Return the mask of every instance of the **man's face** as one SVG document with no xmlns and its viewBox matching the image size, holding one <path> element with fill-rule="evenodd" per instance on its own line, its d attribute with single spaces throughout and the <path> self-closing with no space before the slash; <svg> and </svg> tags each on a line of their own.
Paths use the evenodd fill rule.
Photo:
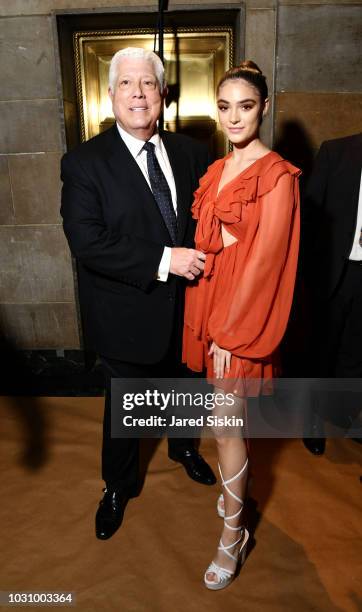
<svg viewBox="0 0 362 612">
<path fill-rule="evenodd" d="M 114 115 L 119 125 L 126 131 L 133 136 L 142 140 L 148 140 L 154 133 L 156 124 L 161 112 L 163 100 L 152 62 L 139 58 L 130 58 L 126 57 L 121 60 L 118 69 L 118 78 L 113 93 L 109 90 Z"/>
</svg>

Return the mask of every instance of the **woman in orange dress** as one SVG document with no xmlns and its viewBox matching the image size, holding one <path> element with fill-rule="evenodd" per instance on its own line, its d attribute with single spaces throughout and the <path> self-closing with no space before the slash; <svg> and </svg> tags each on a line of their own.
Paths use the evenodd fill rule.
<svg viewBox="0 0 362 612">
<path fill-rule="evenodd" d="M 195 239 L 196 248 L 207 253 L 203 276 L 187 287 L 183 343 L 183 361 L 194 371 L 206 371 L 208 378 L 213 380 L 215 392 L 224 393 L 224 405 L 215 406 L 213 415 L 228 414 L 227 392 L 233 391 L 234 407 L 245 412 L 245 398 L 265 392 L 277 370 L 277 350 L 286 328 L 292 301 L 297 264 L 299 240 L 299 204 L 298 169 L 265 146 L 259 138 L 259 127 L 269 105 L 266 81 L 259 68 L 250 60 L 226 72 L 217 87 L 217 102 L 220 126 L 234 147 L 232 152 L 209 167 L 196 192 L 192 212 L 197 224 Z M 204 577 L 205 585 L 211 589 L 222 589 L 232 581 L 238 564 L 244 561 L 249 535 L 242 523 L 243 498 L 246 490 L 248 459 L 246 442 L 241 435 L 227 435 L 225 427 L 216 428 L 215 434 L 223 493 L 219 497 L 217 506 L 218 514 L 224 517 L 224 525 L 217 552 Z"/>
</svg>

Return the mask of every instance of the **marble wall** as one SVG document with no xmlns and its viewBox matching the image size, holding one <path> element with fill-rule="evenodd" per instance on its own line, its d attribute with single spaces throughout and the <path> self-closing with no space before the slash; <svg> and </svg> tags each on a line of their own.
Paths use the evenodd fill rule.
<svg viewBox="0 0 362 612">
<path fill-rule="evenodd" d="M 64 110 L 61 92 L 55 14 L 112 11 L 156 11 L 157 1 L 137 0 L 0 0 L 0 28 L 2 44 L 0 111 L 0 333 L 10 338 L 19 348 L 79 348 L 80 342 L 72 263 L 62 229 L 59 214 L 60 194 L 59 161 L 65 149 L 64 130 Z M 177 2 L 170 0 L 169 10 L 190 6 L 194 9 L 245 7 L 245 56 L 254 59 L 267 74 L 272 96 L 272 112 L 263 125 L 263 136 L 269 144 L 276 143 L 283 147 L 292 133 L 295 143 L 315 151 L 323 140 L 361 131 L 362 119 L 361 49 L 362 1 L 286 0 L 248 0 L 244 3 L 207 0 Z"/>
</svg>

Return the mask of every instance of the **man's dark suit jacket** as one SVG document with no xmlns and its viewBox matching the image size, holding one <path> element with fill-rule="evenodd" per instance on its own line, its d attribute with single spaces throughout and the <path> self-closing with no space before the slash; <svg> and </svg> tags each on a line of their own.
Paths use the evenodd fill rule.
<svg viewBox="0 0 362 612">
<path fill-rule="evenodd" d="M 65 231 L 72 253 L 77 260 L 80 304 L 85 332 L 89 346 L 98 353 L 107 357 L 133 363 L 150 364 L 159 362 L 168 350 L 174 322 L 176 297 L 181 293 L 178 286 L 184 282 L 170 273 L 167 283 L 156 280 L 158 268 L 165 246 L 172 246 L 167 229 L 152 193 L 140 169 L 114 126 L 63 156 L 62 163 L 62 177 L 63 183 L 61 211 Z M 197 187 L 199 178 L 205 173 L 209 160 L 206 147 L 186 136 L 165 132 L 162 137 L 174 175 L 177 190 L 178 246 L 193 247 L 194 225 L 190 212 L 194 191 Z"/>
<path fill-rule="evenodd" d="M 323 142 L 315 161 L 313 172 L 308 182 L 304 202 L 306 224 L 305 243 L 304 247 L 307 255 L 307 264 L 308 276 L 312 279 L 317 294 L 323 299 L 328 299 L 336 289 L 341 279 L 345 264 L 351 250 L 356 226 L 359 193 L 361 174 L 362 152 L 362 133 L 352 136 Z"/>
</svg>

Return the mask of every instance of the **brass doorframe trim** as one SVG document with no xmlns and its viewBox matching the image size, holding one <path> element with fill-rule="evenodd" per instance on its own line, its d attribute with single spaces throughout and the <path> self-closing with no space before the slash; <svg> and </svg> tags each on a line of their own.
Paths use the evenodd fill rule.
<svg viewBox="0 0 362 612">
<path fill-rule="evenodd" d="M 73 33 L 73 46 L 77 97 L 79 113 L 81 137 L 82 142 L 86 140 L 87 136 L 86 131 L 86 119 L 84 109 L 84 102 L 86 97 L 85 88 L 83 46 L 83 42 L 100 38 L 105 40 L 116 38 L 136 36 L 154 36 L 154 28 L 129 28 L 127 29 L 101 30 L 78 31 Z M 177 33 L 184 34 L 199 34 L 203 33 L 210 34 L 215 34 L 224 33 L 228 35 L 227 58 L 228 67 L 233 66 L 234 54 L 234 35 L 233 28 L 229 25 L 222 25 L 218 26 L 190 26 L 177 28 Z M 173 28 L 167 27 L 164 34 L 174 34 Z"/>
</svg>

